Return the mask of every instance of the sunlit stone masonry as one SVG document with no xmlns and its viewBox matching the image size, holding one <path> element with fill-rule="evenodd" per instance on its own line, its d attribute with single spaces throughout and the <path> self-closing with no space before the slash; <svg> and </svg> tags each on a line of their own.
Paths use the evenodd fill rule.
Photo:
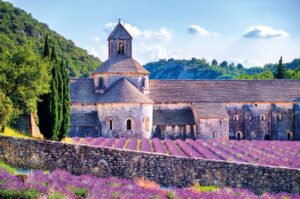
<svg viewBox="0 0 300 199">
<path fill-rule="evenodd" d="M 132 57 L 132 37 L 119 21 L 108 38 L 109 58 L 87 78 L 73 78 L 70 83 L 72 104 L 71 111 L 71 129 L 69 133 L 70 137 L 78 136 L 83 137 L 139 137 L 150 138 L 154 137 L 165 138 L 199 138 L 208 139 L 219 138 L 226 139 L 275 140 L 300 140 L 300 81 L 294 80 L 149 80 L 149 72 Z"/>
</svg>

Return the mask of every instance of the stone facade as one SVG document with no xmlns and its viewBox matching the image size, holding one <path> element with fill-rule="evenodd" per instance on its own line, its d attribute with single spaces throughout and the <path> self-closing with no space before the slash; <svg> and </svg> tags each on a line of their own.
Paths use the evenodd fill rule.
<svg viewBox="0 0 300 199">
<path fill-rule="evenodd" d="M 140 137 L 150 138 L 154 137 L 175 139 L 179 138 L 226 139 L 271 140 L 300 140 L 300 114 L 299 110 L 300 96 L 300 81 L 294 80 L 172 80 L 149 80 L 149 72 L 132 57 L 132 37 L 119 22 L 108 39 L 109 56 L 107 60 L 91 74 L 90 78 L 75 78 L 71 80 L 71 97 L 72 103 L 71 130 L 68 136 L 78 136 L 82 137 L 91 136 L 95 137 L 102 136 L 109 137 L 113 136 Z"/>
<path fill-rule="evenodd" d="M 209 185 L 237 187 L 249 189 L 257 193 L 270 192 L 283 192 L 300 193 L 300 170 L 296 169 L 282 168 L 229 162 L 217 161 L 193 158 L 188 158 L 124 150 L 67 144 L 58 142 L 6 137 L 0 136 L 0 160 L 19 168 L 28 168 L 46 170 L 64 169 L 74 174 L 92 174 L 103 177 L 113 176 L 131 179 L 137 177 L 143 177 L 166 186 L 178 186 L 180 187 L 189 186 L 198 181 L 202 185 Z"/>
<path fill-rule="evenodd" d="M 118 137 L 143 137 L 150 138 L 151 134 L 151 128 L 146 129 L 146 126 L 152 127 L 152 122 L 153 104 L 140 104 L 128 103 L 124 104 L 120 103 L 117 104 L 98 104 L 97 107 L 98 111 L 98 115 L 101 120 L 100 120 L 103 125 L 102 132 L 102 136 L 109 137 L 113 136 Z M 127 128 L 127 122 L 130 121 L 131 125 L 130 129 Z M 147 126 L 146 122 L 148 123 Z M 142 134 L 143 131 L 143 136 Z"/>
</svg>

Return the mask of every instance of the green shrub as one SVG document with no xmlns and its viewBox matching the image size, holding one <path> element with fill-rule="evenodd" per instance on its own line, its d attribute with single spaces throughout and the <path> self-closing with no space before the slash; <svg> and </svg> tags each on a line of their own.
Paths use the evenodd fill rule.
<svg viewBox="0 0 300 199">
<path fill-rule="evenodd" d="M 80 188 L 75 188 L 74 187 L 73 192 L 76 196 L 86 198 L 88 194 L 88 191 L 86 189 Z"/>
<path fill-rule="evenodd" d="M 8 172 L 12 174 L 15 174 L 16 173 L 16 169 L 1 161 L 0 162 L 0 168 L 4 169 Z"/>
<path fill-rule="evenodd" d="M 67 199 L 67 197 L 63 195 L 63 194 L 58 192 L 54 192 L 52 191 L 49 196 L 49 199 Z"/>
<path fill-rule="evenodd" d="M 115 199 L 119 199 L 121 194 L 119 193 L 121 192 L 112 192 L 111 194 L 111 198 Z"/>
<path fill-rule="evenodd" d="M 0 189 L 0 198 L 11 199 L 17 199 L 15 198 L 22 199 L 34 199 L 38 198 L 38 197 L 40 193 L 36 190 L 33 189 L 29 190 L 20 191 L 14 190 L 10 190 Z"/>
<path fill-rule="evenodd" d="M 180 199 L 180 198 L 176 196 L 174 192 L 168 192 L 167 194 L 167 198 L 170 199 Z"/>
</svg>

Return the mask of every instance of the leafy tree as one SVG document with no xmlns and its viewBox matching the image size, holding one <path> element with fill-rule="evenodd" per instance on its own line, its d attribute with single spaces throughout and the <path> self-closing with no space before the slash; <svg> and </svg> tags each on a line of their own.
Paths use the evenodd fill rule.
<svg viewBox="0 0 300 199">
<path fill-rule="evenodd" d="M 235 65 L 234 64 L 233 62 L 229 64 L 229 68 L 233 69 Z"/>
<path fill-rule="evenodd" d="M 222 61 L 224 62 L 220 63 L 220 66 L 224 68 L 228 67 L 228 62 L 226 61 Z"/>
<path fill-rule="evenodd" d="M 292 78 L 295 79 L 300 79 L 300 64 L 297 69 L 295 71 Z"/>
<path fill-rule="evenodd" d="M 242 64 L 240 63 L 238 64 L 237 65 L 237 69 L 241 70 L 242 69 L 244 68 Z"/>
<path fill-rule="evenodd" d="M 13 108 L 12 103 L 10 99 L 3 94 L 5 93 L 0 92 L 0 133 L 4 133 L 5 127 L 6 126 L 12 112 Z"/>
<path fill-rule="evenodd" d="M 8 2 L 0 1 L 0 54 L 2 54 L 1 49 L 5 49 L 11 54 L 15 54 L 17 49 L 27 43 L 31 43 L 32 49 L 34 54 L 38 56 L 42 55 L 44 51 L 43 46 L 44 42 L 40 42 L 48 35 L 49 43 L 54 46 L 58 55 L 62 55 L 64 60 L 68 61 L 68 71 L 70 71 L 73 76 L 87 77 L 96 67 L 100 66 L 101 63 L 99 59 L 88 54 L 86 50 L 76 47 L 74 43 L 70 40 L 68 40 L 54 31 L 53 31 L 45 24 L 40 22 L 35 19 L 29 14 L 19 8 L 15 8 L 12 4 Z M 7 42 L 9 39 L 10 43 Z"/>
<path fill-rule="evenodd" d="M 217 66 L 218 64 L 217 60 L 215 59 L 213 59 L 211 63 L 211 65 L 213 65 Z"/>
<path fill-rule="evenodd" d="M 272 71 L 267 71 L 262 73 L 250 75 L 246 74 L 245 73 L 235 78 L 235 79 L 239 79 L 241 80 L 245 79 L 250 80 L 270 80 L 274 79 L 274 75 L 273 75 Z"/>
<path fill-rule="evenodd" d="M 276 69 L 276 71 L 275 75 L 274 75 L 276 79 L 284 79 L 285 77 L 285 70 L 284 66 L 282 62 L 282 57 L 280 57 L 279 63 Z"/>
<path fill-rule="evenodd" d="M 43 60 L 33 52 L 31 43 L 23 45 L 23 47 L 19 47 L 16 52 L 12 54 L 6 51 L 0 54 L 0 83 L 1 107 L 2 117 L 1 128 L 5 127 L 7 122 L 10 118 L 12 112 L 15 115 L 26 113 L 35 112 L 36 110 L 36 103 L 40 95 L 45 93 L 49 91 L 49 83 L 50 79 L 48 73 L 49 63 Z"/>
</svg>

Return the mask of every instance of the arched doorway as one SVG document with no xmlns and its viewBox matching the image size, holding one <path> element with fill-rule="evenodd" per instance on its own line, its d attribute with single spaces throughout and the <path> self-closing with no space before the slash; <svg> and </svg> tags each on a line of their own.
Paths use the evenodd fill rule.
<svg viewBox="0 0 300 199">
<path fill-rule="evenodd" d="M 239 130 L 236 134 L 236 139 L 238 140 L 242 140 L 243 138 L 243 133 L 240 131 Z"/>
<path fill-rule="evenodd" d="M 287 140 L 292 140 L 293 138 L 293 133 L 292 132 L 288 132 L 287 135 Z"/>
<path fill-rule="evenodd" d="M 270 135 L 265 135 L 264 140 L 270 140 L 271 139 Z"/>
</svg>

